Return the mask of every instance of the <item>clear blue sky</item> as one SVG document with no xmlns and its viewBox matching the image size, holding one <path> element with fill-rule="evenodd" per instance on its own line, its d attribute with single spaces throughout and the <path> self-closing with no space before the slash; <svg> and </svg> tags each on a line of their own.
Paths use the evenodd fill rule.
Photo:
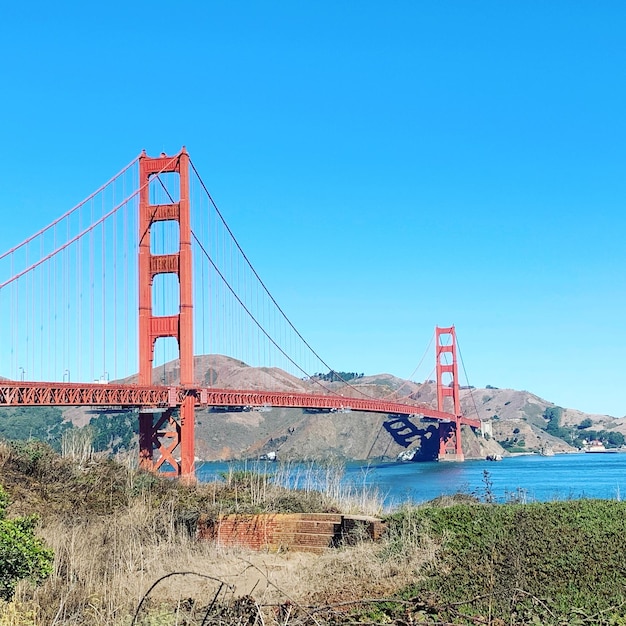
<svg viewBox="0 0 626 626">
<path fill-rule="evenodd" d="M 0 100 L 1 251 L 7 249 L 81 200 L 142 151 L 175 153 L 184 145 L 259 274 L 303 335 L 337 369 L 410 376 L 437 325 L 455 324 L 470 384 L 526 389 L 563 406 L 620 416 L 625 415 L 624 378 L 626 287 L 626 4 L 622 2 L 545 1 L 271 1 L 47 3 L 25 1 L 4 6 L 0 26 L 2 96 Z"/>
</svg>

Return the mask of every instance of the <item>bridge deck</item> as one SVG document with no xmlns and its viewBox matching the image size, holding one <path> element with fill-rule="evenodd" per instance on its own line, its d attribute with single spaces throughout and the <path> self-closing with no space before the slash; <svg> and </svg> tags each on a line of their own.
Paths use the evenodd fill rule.
<svg viewBox="0 0 626 626">
<path fill-rule="evenodd" d="M 346 397 L 339 395 L 324 395 L 267 391 L 200 388 L 106 384 L 56 383 L 0 381 L 0 406 L 9 407 L 24 406 L 116 406 L 133 408 L 164 408 L 180 406 L 183 400 L 190 395 L 194 397 L 197 406 L 249 407 L 254 408 L 269 406 L 273 407 L 361 411 L 402 415 L 418 415 L 441 421 L 456 421 L 455 415 L 436 410 L 424 405 L 416 405 L 372 399 Z M 480 428 L 480 420 L 460 417 L 459 423 Z"/>
</svg>

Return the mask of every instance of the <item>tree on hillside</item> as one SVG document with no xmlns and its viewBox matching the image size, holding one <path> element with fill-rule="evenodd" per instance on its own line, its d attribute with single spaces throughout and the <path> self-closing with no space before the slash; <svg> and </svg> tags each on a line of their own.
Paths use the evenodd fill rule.
<svg viewBox="0 0 626 626">
<path fill-rule="evenodd" d="M 560 422 L 563 410 L 560 406 L 555 406 L 553 407 L 547 407 L 542 415 L 548 422 L 545 428 L 546 432 L 556 437 L 562 438 L 564 439 L 570 436 L 570 430 L 562 427 Z"/>
<path fill-rule="evenodd" d="M 327 373 L 328 374 L 316 373 L 312 377 L 328 382 L 348 381 L 364 377 L 364 373 L 350 372 L 337 372 L 332 370 Z"/>
<path fill-rule="evenodd" d="M 116 413 L 103 412 L 90 420 L 89 427 L 92 431 L 93 435 L 93 443 L 95 451 L 108 451 L 115 454 L 121 451 L 125 451 L 130 449 L 133 443 L 133 439 L 138 433 L 138 422 L 136 417 L 132 411 Z"/>
<path fill-rule="evenodd" d="M 47 443 L 53 447 L 56 451 L 60 451 L 60 444 L 63 433 L 72 427 L 71 423 L 63 421 L 63 415 L 60 409 L 56 407 L 31 407 L 26 406 L 0 410 L 0 437 L 7 440 L 20 441 L 33 439 Z"/>
<path fill-rule="evenodd" d="M 625 438 L 623 434 L 617 431 L 603 431 L 606 436 L 606 440 L 609 447 L 619 447 L 623 446 L 625 442 Z"/>
</svg>

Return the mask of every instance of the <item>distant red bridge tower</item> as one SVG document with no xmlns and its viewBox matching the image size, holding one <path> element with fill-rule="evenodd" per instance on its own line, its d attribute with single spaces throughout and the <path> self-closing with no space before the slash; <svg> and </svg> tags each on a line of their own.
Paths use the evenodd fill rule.
<svg viewBox="0 0 626 626">
<path fill-rule="evenodd" d="M 461 430 L 461 412 L 458 374 L 455 326 L 445 328 L 436 327 L 436 364 L 437 386 L 437 409 L 445 413 L 445 401 L 448 397 L 452 399 L 452 411 L 454 418 L 449 421 L 440 421 L 439 426 L 439 438 L 440 442 L 438 460 L 443 461 L 464 461 L 464 454 L 462 449 Z M 443 338 L 448 338 L 446 344 L 442 344 Z"/>
</svg>

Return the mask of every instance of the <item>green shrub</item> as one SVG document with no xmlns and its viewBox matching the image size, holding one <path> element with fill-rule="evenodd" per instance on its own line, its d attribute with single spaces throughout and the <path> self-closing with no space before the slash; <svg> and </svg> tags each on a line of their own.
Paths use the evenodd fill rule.
<svg viewBox="0 0 626 626">
<path fill-rule="evenodd" d="M 8 503 L 8 497 L 3 487 L 0 485 L 0 599 L 7 601 L 11 600 L 14 594 L 16 585 L 20 580 L 28 579 L 35 583 L 41 582 L 51 574 L 52 570 L 53 555 L 52 550 L 46 548 L 40 539 L 35 536 L 34 529 L 37 520 L 36 516 L 21 517 L 13 520 L 5 519 L 6 507 Z"/>
<path fill-rule="evenodd" d="M 537 603 L 547 608 L 552 617 L 542 616 L 540 624 L 571 623 L 576 612 L 589 616 L 603 614 L 626 616 L 626 570 L 623 559 L 626 548 L 626 502 L 579 500 L 562 502 L 492 505 L 459 505 L 443 508 L 424 507 L 412 512 L 413 524 L 443 545 L 435 561 L 421 582 L 411 588 L 410 593 L 418 595 L 434 594 L 437 605 L 463 607 L 471 614 L 486 612 L 502 619 L 534 613 Z M 398 516 L 393 516 L 390 524 L 402 524 Z M 605 622 L 589 620 L 596 624 Z"/>
</svg>

